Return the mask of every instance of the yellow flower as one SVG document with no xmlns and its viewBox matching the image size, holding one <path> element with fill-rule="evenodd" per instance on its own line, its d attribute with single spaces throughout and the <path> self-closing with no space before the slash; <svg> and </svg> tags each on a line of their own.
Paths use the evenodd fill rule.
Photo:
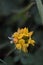
<svg viewBox="0 0 43 65">
<path fill-rule="evenodd" d="M 24 36 L 28 36 L 28 28 L 25 27 L 23 31 L 24 35 Z"/>
<path fill-rule="evenodd" d="M 29 46 L 30 43 L 33 47 L 35 44 L 35 42 L 31 37 L 33 33 L 33 31 L 31 32 L 28 31 L 28 28 L 24 27 L 26 28 L 22 29 L 24 28 L 20 29 L 20 28 L 16 31 L 18 32 L 16 32 L 12 35 L 13 39 L 14 44 L 15 42 L 16 49 L 22 50 L 24 52 L 28 52 L 28 49 L 27 49 Z"/>
<path fill-rule="evenodd" d="M 23 33 L 23 29 L 18 28 L 18 31 L 17 32 L 21 34 Z"/>
<path fill-rule="evenodd" d="M 28 28 L 25 27 L 23 31 L 24 33 L 28 33 Z"/>
<path fill-rule="evenodd" d="M 25 41 L 24 39 L 21 39 L 17 42 L 22 45 L 26 42 Z"/>
<path fill-rule="evenodd" d="M 32 32 L 29 32 L 28 35 L 30 38 L 33 34 L 33 30 Z"/>
<path fill-rule="evenodd" d="M 22 50 L 21 49 L 21 44 L 16 44 L 16 49 Z"/>
<path fill-rule="evenodd" d="M 21 49 L 23 52 L 27 52 L 28 43 L 25 43 L 25 40 L 21 39 L 19 40 L 19 44 L 21 44 Z"/>
<path fill-rule="evenodd" d="M 24 29 L 18 29 L 17 33 L 18 32 L 20 34 L 25 35 L 23 36 L 28 36 L 28 28 L 25 27 Z"/>
<path fill-rule="evenodd" d="M 19 34 L 16 32 L 11 36 L 14 38 L 18 38 Z"/>
<path fill-rule="evenodd" d="M 16 44 L 16 49 L 19 49 L 23 51 L 24 52 L 28 52 L 27 47 L 28 47 L 28 43 L 25 43 L 25 40 L 21 39 L 18 41 L 18 44 Z"/>
<path fill-rule="evenodd" d="M 24 43 L 26 44 L 23 44 L 22 51 L 24 52 L 28 52 L 27 46 L 28 47 L 29 46 L 28 43 Z"/>
<path fill-rule="evenodd" d="M 33 47 L 35 44 L 35 42 L 32 38 L 31 40 L 31 36 L 28 41 L 28 44 L 31 44 Z"/>
<path fill-rule="evenodd" d="M 21 38 L 25 35 L 23 34 L 19 34 L 18 39 L 23 39 Z"/>
<path fill-rule="evenodd" d="M 18 41 L 17 37 L 16 39 L 15 37 L 13 40 L 14 43 L 17 43 Z"/>
</svg>

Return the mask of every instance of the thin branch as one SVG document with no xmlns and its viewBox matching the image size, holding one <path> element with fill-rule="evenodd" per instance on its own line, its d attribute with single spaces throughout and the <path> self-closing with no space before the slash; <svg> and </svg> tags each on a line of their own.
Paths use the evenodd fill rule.
<svg viewBox="0 0 43 65">
<path fill-rule="evenodd" d="M 11 12 L 16 13 L 23 13 L 30 9 L 35 3 L 36 2 L 31 2 L 33 3 L 27 4 L 29 5 L 24 8 L 20 10 L 14 10 Z"/>
<path fill-rule="evenodd" d="M 5 58 L 6 58 L 16 49 L 14 48 L 8 52 Z"/>
</svg>

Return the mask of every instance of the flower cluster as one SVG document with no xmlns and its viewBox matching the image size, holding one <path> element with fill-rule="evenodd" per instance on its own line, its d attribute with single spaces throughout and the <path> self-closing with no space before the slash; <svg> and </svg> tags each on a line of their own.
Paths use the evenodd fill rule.
<svg viewBox="0 0 43 65">
<path fill-rule="evenodd" d="M 24 27 L 26 28 L 19 29 L 16 31 L 18 32 L 16 32 L 12 35 L 13 39 L 13 43 L 15 44 L 16 49 L 21 50 L 24 52 L 28 52 L 28 49 L 27 49 L 31 43 L 32 46 L 36 45 L 35 44 L 35 42 L 31 37 L 33 33 L 33 31 L 31 32 L 28 31 L 28 28 Z"/>
</svg>

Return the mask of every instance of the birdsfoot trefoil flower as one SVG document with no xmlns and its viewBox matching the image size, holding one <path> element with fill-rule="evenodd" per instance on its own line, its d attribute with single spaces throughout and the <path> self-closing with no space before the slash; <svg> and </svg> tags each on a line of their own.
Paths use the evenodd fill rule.
<svg viewBox="0 0 43 65">
<path fill-rule="evenodd" d="M 36 45 L 35 44 L 35 40 L 32 39 L 33 31 L 29 32 L 28 28 L 25 27 L 25 28 L 20 29 L 20 28 L 16 31 L 18 32 L 13 33 L 12 38 L 12 40 L 15 45 L 16 49 L 20 50 L 24 52 L 28 52 L 28 49 L 27 49 L 31 43 L 32 46 Z"/>
</svg>

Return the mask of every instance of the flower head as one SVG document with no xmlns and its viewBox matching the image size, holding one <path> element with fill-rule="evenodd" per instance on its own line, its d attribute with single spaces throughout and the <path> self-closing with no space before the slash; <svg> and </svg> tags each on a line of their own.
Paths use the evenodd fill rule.
<svg viewBox="0 0 43 65">
<path fill-rule="evenodd" d="M 28 52 L 28 49 L 27 49 L 31 43 L 32 47 L 33 46 L 35 45 L 35 41 L 30 37 L 33 35 L 33 31 L 31 32 L 28 31 L 28 27 L 27 29 L 26 27 L 21 29 L 20 28 L 16 31 L 18 32 L 16 32 L 12 35 L 13 39 L 13 43 L 15 44 L 16 49 L 22 50 L 24 52 Z"/>
</svg>

